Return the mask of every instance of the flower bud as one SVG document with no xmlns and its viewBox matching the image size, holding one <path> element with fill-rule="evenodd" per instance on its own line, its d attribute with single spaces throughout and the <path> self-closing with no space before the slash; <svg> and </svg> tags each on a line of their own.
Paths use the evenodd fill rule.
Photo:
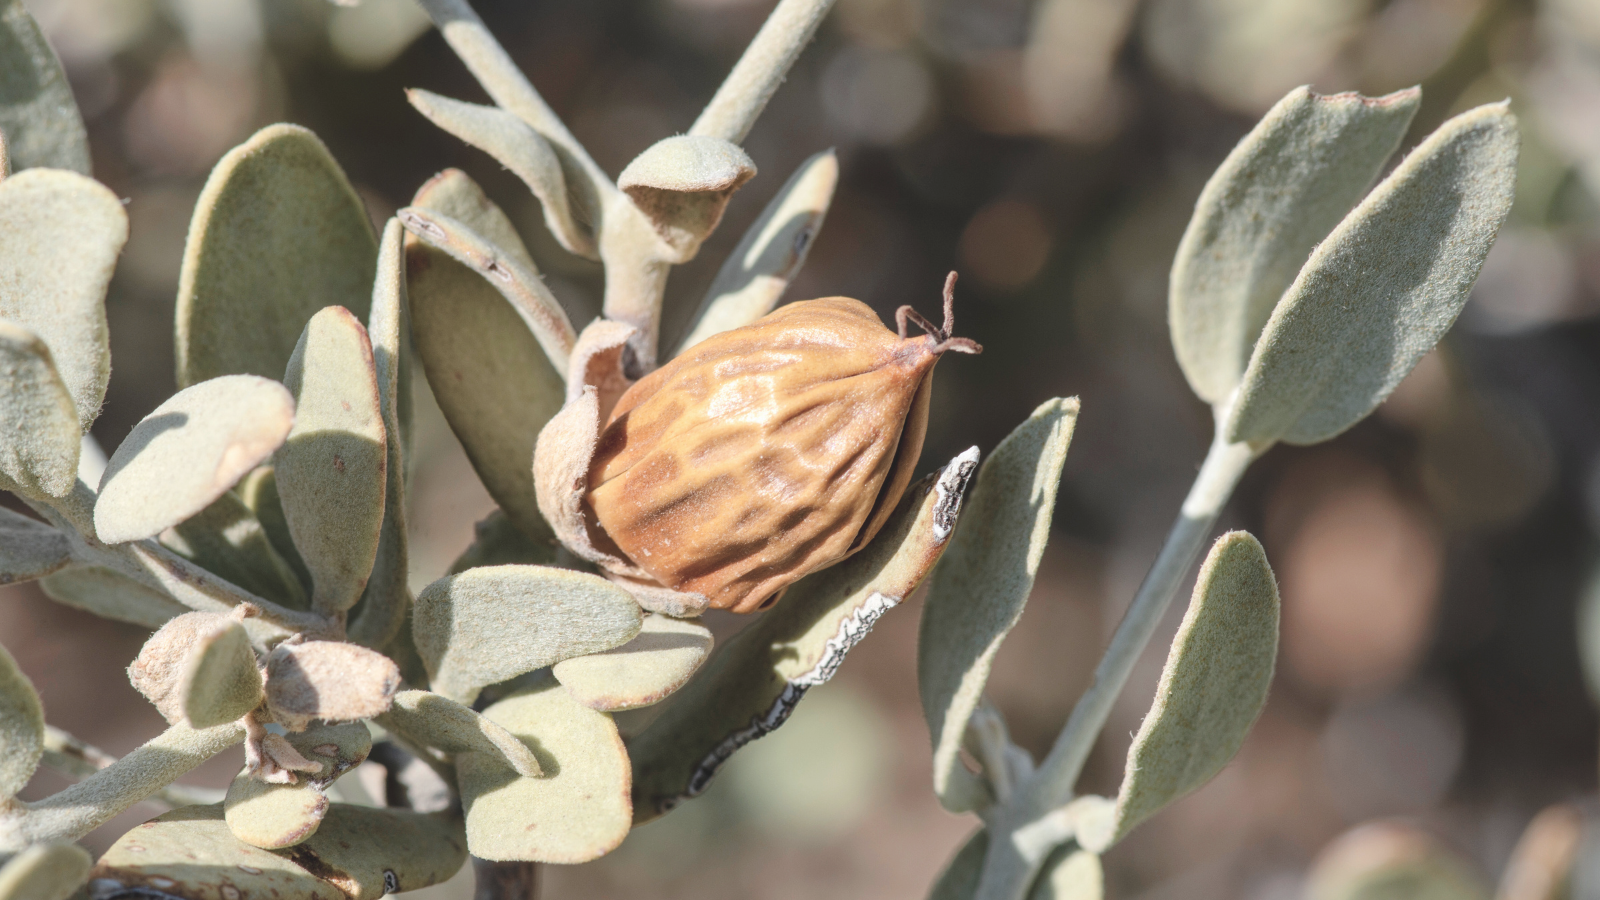
<svg viewBox="0 0 1600 900">
<path fill-rule="evenodd" d="M 949 336 L 953 273 L 946 286 L 946 325 L 939 329 L 905 306 L 899 311 L 900 334 L 887 330 L 867 305 L 842 296 L 789 304 L 748 326 L 710 337 L 628 388 L 613 408 L 589 466 L 587 502 L 595 525 L 629 560 L 669 589 L 705 595 L 712 606 L 746 613 L 771 604 L 783 589 L 806 574 L 841 560 L 872 539 L 908 486 L 925 434 L 931 371 L 943 351 L 979 352 L 976 343 Z M 904 335 L 908 318 L 929 333 L 915 338 Z"/>
</svg>

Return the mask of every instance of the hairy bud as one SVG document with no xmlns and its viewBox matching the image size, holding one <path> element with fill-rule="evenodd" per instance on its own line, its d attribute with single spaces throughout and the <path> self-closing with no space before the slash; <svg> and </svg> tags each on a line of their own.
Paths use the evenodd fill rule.
<svg viewBox="0 0 1600 900">
<path fill-rule="evenodd" d="M 953 273 L 946 286 L 946 322 L 939 328 L 902 306 L 899 335 L 885 328 L 869 307 L 854 299 L 835 297 L 788 304 L 751 325 L 712 336 L 631 386 L 618 401 L 599 440 L 589 471 L 587 503 L 600 530 L 637 566 L 671 589 L 706 595 L 711 606 L 745 613 L 765 607 L 798 578 L 838 561 L 870 541 L 904 493 L 919 455 L 926 428 L 930 375 L 945 350 L 976 353 L 978 345 L 949 335 Z M 906 337 L 908 318 L 929 334 Z"/>
</svg>

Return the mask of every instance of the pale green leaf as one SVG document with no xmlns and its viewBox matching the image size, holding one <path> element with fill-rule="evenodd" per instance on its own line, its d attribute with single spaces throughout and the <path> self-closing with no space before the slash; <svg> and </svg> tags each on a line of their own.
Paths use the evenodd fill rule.
<svg viewBox="0 0 1600 900">
<path fill-rule="evenodd" d="M 273 719 L 293 731 L 303 730 L 312 719 L 343 722 L 372 717 L 386 711 L 400 687 L 400 675 L 396 662 L 376 651 L 343 641 L 299 640 L 292 639 L 278 644 L 267 657 L 265 700 Z"/>
<path fill-rule="evenodd" d="M 303 781 L 289 784 L 268 783 L 256 779 L 247 773 L 240 773 L 230 785 L 224 802 L 225 820 L 231 833 L 240 841 L 251 846 L 271 850 L 291 847 L 303 842 L 317 831 L 331 803 L 322 791 Z"/>
<path fill-rule="evenodd" d="M 458 812 L 422 813 L 399 809 L 376 808 L 334 803 L 315 834 L 297 847 L 279 852 L 313 872 L 318 873 L 344 890 L 349 900 L 376 900 L 384 895 L 416 890 L 449 880 L 467 861 L 467 842 Z"/>
<path fill-rule="evenodd" d="M 628 593 L 600 576 L 563 569 L 536 566 L 510 565 L 472 569 L 434 581 L 418 595 L 412 630 L 436 692 L 469 704 L 482 688 L 567 659 L 620 646 L 640 633 L 641 611 Z"/>
<path fill-rule="evenodd" d="M 414 746 L 431 747 L 449 754 L 476 753 L 499 757 L 504 765 L 522 776 L 539 776 L 541 772 L 537 759 L 525 745 L 502 726 L 463 705 L 437 694 L 426 691 L 412 690 L 398 693 L 390 710 L 376 719 L 387 730 L 399 735 Z"/>
<path fill-rule="evenodd" d="M 1078 411 L 1077 399 L 1057 399 L 1045 402 L 995 449 L 978 474 L 971 504 L 944 558 L 933 572 L 920 626 L 918 653 L 918 684 L 934 750 L 934 789 L 944 807 L 953 811 L 973 809 L 987 801 L 987 789 L 963 767 L 958 754 L 967 723 L 979 703 L 996 651 L 1022 614 L 1047 543 L 1064 460 L 1070 445 Z"/>
<path fill-rule="evenodd" d="M 565 369 L 577 335 L 565 312 L 534 269 L 522 266 L 515 258 L 475 231 L 471 225 L 439 212 L 416 206 L 399 210 L 397 215 L 409 232 L 471 269 L 492 284 L 523 320 L 557 371 Z"/>
<path fill-rule="evenodd" d="M 18 668 L 14 659 L 4 648 L 0 646 L 0 800 L 11 798 L 29 782 L 43 752 L 45 727 L 42 706 L 30 680 Z"/>
<path fill-rule="evenodd" d="M 284 371 L 308 318 L 325 307 L 339 305 L 366 317 L 377 255 L 376 237 L 362 201 L 324 145 L 311 131 L 296 125 L 270 125 L 225 155 L 213 170 L 197 202 L 180 273 L 176 320 L 177 380 L 181 388 L 225 374 L 245 373 L 277 379 Z"/>
<path fill-rule="evenodd" d="M 33 844 L 0 866 L 0 900 L 65 900 L 86 881 L 93 861 L 88 852 L 72 843 Z"/>
<path fill-rule="evenodd" d="M 1104 880 L 1100 857 L 1071 843 L 1055 850 L 1045 863 L 1028 896 L 1029 900 L 1102 900 L 1104 893 Z"/>
<path fill-rule="evenodd" d="M 380 648 L 389 643 L 400 630 L 412 600 L 408 583 L 409 551 L 407 538 L 406 481 L 407 424 L 410 402 L 411 353 L 405 279 L 404 230 L 398 220 L 390 218 L 381 237 L 377 279 L 374 288 L 369 329 L 386 443 L 385 503 L 376 556 L 362 599 L 350 615 L 349 637 L 367 647 Z"/>
<path fill-rule="evenodd" d="M 80 450 L 79 422 L 71 396 L 54 366 L 48 347 L 35 334 L 12 322 L 0 320 L 0 395 L 6 399 L 0 406 L 0 486 L 41 500 L 66 495 L 75 484 Z"/>
<path fill-rule="evenodd" d="M 538 685 L 520 690 L 488 707 L 483 715 L 501 725 L 527 745 L 538 758 L 544 777 L 519 777 L 492 754 L 466 753 L 457 757 L 458 784 L 466 814 L 467 836 L 474 856 L 491 860 L 523 860 L 567 864 L 590 861 L 614 849 L 628 833 L 632 819 L 629 760 L 610 715 L 580 705 L 551 678 Z"/>
<path fill-rule="evenodd" d="M 540 201 L 547 226 L 563 247 L 573 253 L 592 259 L 599 258 L 594 236 L 590 229 L 574 217 L 560 160 L 547 140 L 514 115 L 500 108 L 457 101 L 420 89 L 407 90 L 407 98 L 415 108 L 440 128 L 487 153 L 522 180 Z"/>
<path fill-rule="evenodd" d="M 182 676 L 180 694 L 184 717 L 193 728 L 205 728 L 234 721 L 255 708 L 262 701 L 262 681 L 256 657 L 244 628 L 235 622 L 225 627 L 202 635 L 189 651 Z"/>
<path fill-rule="evenodd" d="M 90 173 L 90 157 L 85 126 L 62 66 L 21 0 L 0 1 L 0 132 L 3 132 L 12 171 L 35 167 L 66 169 L 86 175 Z"/>
<path fill-rule="evenodd" d="M 174 617 L 187 613 L 190 609 L 164 593 L 113 570 L 100 567 L 70 567 L 42 579 L 40 585 L 46 595 L 57 602 L 101 617 L 156 629 Z"/>
<path fill-rule="evenodd" d="M 304 610 L 309 609 L 309 599 L 294 569 L 277 551 L 265 528 L 238 494 L 229 490 L 202 511 L 158 536 L 162 545 L 211 572 L 252 593 L 291 609 Z"/>
<path fill-rule="evenodd" d="M 1373 411 L 1456 320 L 1512 202 L 1519 140 L 1516 119 L 1504 103 L 1479 107 L 1449 120 L 1424 141 L 1317 247 L 1271 316 L 1256 346 L 1224 430 L 1229 441 L 1315 443 L 1340 433 Z"/>
<path fill-rule="evenodd" d="M 723 331 L 750 324 L 772 310 L 804 262 L 828 211 L 838 180 L 838 160 L 832 149 L 811 156 L 798 168 L 745 233 L 713 281 L 687 335 L 680 341 L 677 353 Z"/>
<path fill-rule="evenodd" d="M 928 900 L 972 900 L 976 892 L 983 864 L 989 844 L 989 836 L 986 828 L 980 828 L 960 848 L 941 873 L 930 891 Z"/>
<path fill-rule="evenodd" d="M 147 539 L 202 512 L 281 446 L 295 421 L 295 402 L 289 391 L 276 381 L 251 375 L 223 376 L 196 384 L 169 398 L 135 426 L 111 457 L 101 479 L 95 509 L 95 527 L 99 540 L 111 544 Z"/>
<path fill-rule="evenodd" d="M 63 569 L 71 560 L 71 544 L 66 534 L 54 528 L 9 510 L 0 509 L 0 584 L 17 583 L 41 578 Z"/>
<path fill-rule="evenodd" d="M 1351 830 L 1324 847 L 1307 876 L 1304 896 L 1308 900 L 1486 900 L 1491 894 L 1465 862 L 1432 835 L 1413 825 L 1376 821 Z"/>
<path fill-rule="evenodd" d="M 1225 159 L 1205 186 L 1174 258 L 1169 295 L 1169 317 L 1176 356 L 1195 393 L 1213 405 L 1225 401 L 1241 379 L 1254 345 L 1271 312 L 1315 245 L 1324 238 L 1368 189 L 1399 144 L 1420 103 L 1421 91 L 1414 88 L 1374 99 L 1351 93 L 1323 96 L 1300 86 L 1279 101 Z"/>
<path fill-rule="evenodd" d="M 693 258 L 703 240 L 715 229 L 733 193 L 757 173 L 755 166 L 743 149 L 729 141 L 705 135 L 677 135 L 660 140 L 631 161 L 618 176 L 617 184 L 651 222 L 663 247 L 662 260 L 680 264 Z"/>
<path fill-rule="evenodd" d="M 554 664 L 553 674 L 579 702 L 593 709 L 615 711 L 649 706 L 659 702 L 685 685 L 705 660 L 713 645 L 712 632 L 698 622 L 653 613 L 645 616 L 640 633 L 626 644 L 600 653 L 571 658 Z"/>
<path fill-rule="evenodd" d="M 531 536 L 513 524 L 503 511 L 498 509 L 474 525 L 474 541 L 451 565 L 448 574 L 457 574 L 471 568 L 511 564 L 550 565 L 555 563 L 562 550 L 552 531 L 542 518 L 533 523 L 541 527 L 536 536 Z"/>
<path fill-rule="evenodd" d="M 640 822 L 662 815 L 684 799 L 701 794 L 717 771 L 740 747 L 780 727 L 809 688 L 827 681 L 877 620 L 916 589 L 943 552 L 960 509 L 963 492 L 977 465 L 977 448 L 971 448 L 934 475 L 908 489 L 901 504 L 870 544 L 842 563 L 813 574 L 794 584 L 781 602 L 720 647 L 697 676 L 661 705 L 661 716 L 628 743 L 634 769 L 634 808 Z"/>
<path fill-rule="evenodd" d="M 420 242 L 407 242 L 407 281 L 416 350 L 436 400 L 489 494 L 519 528 L 531 536 L 547 529 L 537 507 L 532 469 L 534 445 L 540 430 L 564 403 L 564 373 L 554 367 L 525 323 L 489 282 L 441 251 Z M 416 206 L 442 213 L 466 224 L 511 257 L 532 265 L 508 219 L 464 173 L 449 169 L 423 186 L 415 198 Z"/>
<path fill-rule="evenodd" d="M 1275 579 L 1260 545 L 1250 534 L 1238 530 L 1219 537 L 1202 565 L 1191 601 L 1173 643 L 1153 702 L 1130 748 L 1114 814 L 1104 828 L 1079 825 L 1080 842 L 1089 849 L 1101 852 L 1161 808 L 1206 783 L 1235 755 L 1264 705 L 1274 669 L 1278 642 L 1279 600 Z"/>
<path fill-rule="evenodd" d="M 363 326 L 347 309 L 332 306 L 313 315 L 289 362 L 284 382 L 296 400 L 295 421 L 286 443 L 277 451 L 274 469 L 283 509 L 294 543 L 313 577 L 313 609 L 328 615 L 348 610 L 360 596 L 375 561 L 385 506 L 387 457 L 386 439 L 372 349 Z"/>
<path fill-rule="evenodd" d="M 312 586 L 311 575 L 293 542 L 278 491 L 275 472 L 272 466 L 261 466 L 245 477 L 235 488 L 235 492 L 257 519 L 273 548 L 289 566 L 308 595 Z"/>
</svg>

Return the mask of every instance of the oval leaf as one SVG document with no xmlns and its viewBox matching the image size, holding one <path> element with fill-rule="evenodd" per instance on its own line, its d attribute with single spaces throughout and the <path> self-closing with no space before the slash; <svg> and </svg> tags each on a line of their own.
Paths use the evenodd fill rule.
<svg viewBox="0 0 1600 900">
<path fill-rule="evenodd" d="M 244 628 L 236 622 L 230 622 L 226 627 L 200 635 L 186 657 L 180 690 L 180 698 L 185 718 L 193 728 L 206 728 L 237 720 L 255 708 L 262 700 L 262 681 L 256 657 Z"/>
<path fill-rule="evenodd" d="M 296 400 L 295 422 L 286 442 L 277 452 L 274 470 L 286 520 L 295 545 L 312 574 L 314 609 L 326 615 L 346 611 L 358 600 L 374 564 L 385 505 L 387 457 L 386 440 L 372 350 L 363 325 L 343 307 L 329 307 L 312 316 L 289 362 L 284 382 Z"/>
<path fill-rule="evenodd" d="M 87 851 L 71 843 L 50 843 L 30 846 L 10 859 L 0 869 L 0 900 L 66 900 L 86 880 L 93 861 Z"/>
<path fill-rule="evenodd" d="M 1454 323 L 1513 200 L 1519 139 L 1516 120 L 1503 103 L 1480 107 L 1449 120 L 1420 144 L 1316 249 L 1274 311 L 1255 347 L 1225 428 L 1228 441 L 1316 443 L 1342 432 L 1373 411 Z"/>
<path fill-rule="evenodd" d="M 271 850 L 291 847 L 303 842 L 316 832 L 331 805 L 324 793 L 307 783 L 280 784 L 263 782 L 246 773 L 240 773 L 231 784 L 224 802 L 225 820 L 231 833 L 240 841 L 251 846 Z"/>
<path fill-rule="evenodd" d="M 75 484 L 80 448 L 79 424 L 70 394 L 57 373 L 45 344 L 29 330 L 10 322 L 0 320 L 0 395 L 6 399 L 0 406 L 0 486 L 37 499 L 65 496 Z"/>
<path fill-rule="evenodd" d="M 1090 827 L 1080 818 L 1079 842 L 1099 853 L 1164 806 L 1203 785 L 1229 761 L 1240 747 L 1264 704 L 1273 674 L 1278 641 L 1279 599 L 1276 583 L 1260 544 L 1248 533 L 1237 531 L 1219 537 L 1202 565 L 1192 599 L 1171 647 L 1153 703 L 1133 741 L 1114 813 L 1102 827 Z"/>
<path fill-rule="evenodd" d="M 251 375 L 232 375 L 201 382 L 172 396 L 139 422 L 113 454 L 101 478 L 94 523 L 99 540 L 113 544 L 149 538 L 202 512 L 281 446 L 295 420 L 295 400 L 279 382 Z"/>
<path fill-rule="evenodd" d="M 61 64 L 21 0 L 0 1 L 0 46 L 5 46 L 5 62 L 0 67 L 0 130 L 3 134 L 12 172 L 33 167 L 64 169 L 88 175 L 91 166 L 85 126 Z"/>
<path fill-rule="evenodd" d="M 343 890 L 348 900 L 373 900 L 391 894 L 422 889 L 448 880 L 467 862 L 467 842 L 458 813 L 421 813 L 398 809 L 374 808 L 340 803 L 332 804 L 316 833 L 304 842 L 281 853 L 308 870 L 317 873 Z"/>
<path fill-rule="evenodd" d="M 378 717 L 379 724 L 414 745 L 435 748 L 450 754 L 475 753 L 499 757 L 508 768 L 520 775 L 536 777 L 542 774 L 536 757 L 522 742 L 500 725 L 467 707 L 432 692 L 411 690 L 396 695 L 392 709 Z"/>
<path fill-rule="evenodd" d="M 965 811 L 987 802 L 987 789 L 963 767 L 959 757 L 962 736 L 980 700 L 996 651 L 1022 614 L 1047 542 L 1064 460 L 1073 435 L 1078 409 L 1077 399 L 1057 399 L 1045 402 L 997 447 L 978 475 L 971 504 L 949 550 L 932 575 L 920 627 L 918 650 L 918 684 L 934 750 L 934 787 L 942 805 L 953 811 Z"/>
<path fill-rule="evenodd" d="M 519 777 L 491 755 L 470 753 L 457 757 L 458 782 L 465 811 L 468 838 L 473 856 L 500 861 L 519 860 L 566 864 L 590 861 L 614 849 L 627 834 L 632 818 L 629 759 L 610 716 L 579 704 L 552 679 L 515 693 L 488 707 L 483 714 L 519 738 L 538 756 L 546 777 Z"/>
<path fill-rule="evenodd" d="M 349 721 L 372 717 L 387 710 L 402 681 L 396 663 L 380 653 L 354 644 L 337 641 L 290 641 L 279 644 L 267 658 L 266 704 L 274 719 L 292 731 L 302 731 L 310 720 Z"/>
<path fill-rule="evenodd" d="M 181 388 L 225 374 L 243 373 L 275 378 L 284 371 L 306 321 L 321 308 L 343 305 L 364 319 L 373 282 L 377 252 L 376 237 L 362 201 L 324 145 L 312 132 L 296 125 L 277 124 L 263 129 L 226 154 L 212 171 L 196 205 L 181 269 L 176 318 L 177 379 Z"/>
<path fill-rule="evenodd" d="M 565 392 L 563 374 L 554 367 L 525 323 L 488 281 L 439 250 L 412 239 L 407 248 L 407 280 L 416 350 L 436 400 L 489 494 L 519 528 L 529 535 L 547 531 L 537 507 L 532 469 L 533 450 L 539 430 L 561 407 Z M 465 174 L 449 169 L 421 187 L 414 204 L 449 216 L 467 225 L 510 257 L 533 265 L 508 219 Z"/>
<path fill-rule="evenodd" d="M 547 140 L 514 115 L 497 107 L 462 102 L 418 89 L 407 90 L 407 98 L 415 108 L 440 128 L 487 153 L 521 179 L 541 202 L 547 226 L 564 248 L 573 253 L 591 259 L 599 259 L 594 234 L 573 216 L 565 179 L 558 156 Z"/>
<path fill-rule="evenodd" d="M 66 534 L 54 528 L 9 510 L 0 509 L 0 585 L 40 579 L 62 569 L 71 562 L 71 544 Z"/>
<path fill-rule="evenodd" d="M 155 629 L 159 628 L 172 618 L 188 613 L 190 609 L 169 596 L 116 571 L 99 567 L 71 567 L 42 579 L 40 586 L 53 601 L 103 617 Z"/>
<path fill-rule="evenodd" d="M 907 490 L 903 503 L 868 546 L 840 564 L 810 575 L 792 586 L 783 601 L 727 642 L 707 663 L 705 671 L 667 701 L 656 721 L 629 742 L 634 768 L 636 814 L 642 823 L 667 811 L 683 800 L 701 794 L 719 768 L 742 746 L 780 727 L 809 688 L 827 681 L 840 666 L 849 650 L 866 636 L 877 619 L 912 593 L 944 551 L 961 504 L 962 494 L 977 465 L 976 447 L 957 457 L 940 472 Z"/>
<path fill-rule="evenodd" d="M 1223 161 L 1204 188 L 1174 258 L 1169 292 L 1169 320 L 1177 359 L 1196 394 L 1214 405 L 1226 400 L 1241 379 L 1254 345 L 1271 312 L 1313 248 L 1340 221 L 1378 176 L 1384 163 L 1397 148 L 1420 104 L 1421 92 L 1417 87 L 1373 99 L 1352 92 L 1322 97 L 1301 86 L 1279 101 Z"/>
<path fill-rule="evenodd" d="M 469 704 L 482 688 L 573 657 L 611 649 L 634 639 L 641 627 L 641 611 L 627 592 L 599 576 L 564 569 L 535 566 L 511 565 L 472 569 L 434 581 L 418 595 L 412 629 L 435 692 Z"/>
<path fill-rule="evenodd" d="M 779 190 L 728 257 L 713 282 L 687 336 L 680 342 L 677 353 L 721 332 L 748 325 L 771 311 L 803 264 L 829 208 L 838 180 L 838 160 L 833 150 L 820 152 L 805 161 Z"/>
<path fill-rule="evenodd" d="M 685 685 L 711 652 L 713 638 L 710 630 L 697 622 L 651 613 L 644 618 L 640 633 L 626 644 L 601 653 L 571 658 L 554 664 L 553 674 L 581 704 L 597 710 L 612 711 L 631 709 L 652 705 L 659 702 Z"/>
<path fill-rule="evenodd" d="M 0 746 L 5 749 L 0 755 L 0 800 L 8 800 L 24 787 L 31 778 L 43 753 L 45 728 L 41 703 L 30 681 L 20 670 L 9 652 L 0 646 Z"/>
</svg>

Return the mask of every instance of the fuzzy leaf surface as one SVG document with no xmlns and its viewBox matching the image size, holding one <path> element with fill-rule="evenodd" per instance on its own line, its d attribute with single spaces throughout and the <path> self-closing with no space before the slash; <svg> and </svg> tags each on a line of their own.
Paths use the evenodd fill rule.
<svg viewBox="0 0 1600 900">
<path fill-rule="evenodd" d="M 247 773 L 240 773 L 230 785 L 224 804 L 224 818 L 231 833 L 240 841 L 251 846 L 269 850 L 283 849 L 302 843 L 315 833 L 330 807 L 330 802 L 324 793 L 304 780 L 287 784 L 269 783 L 258 780 Z"/>
<path fill-rule="evenodd" d="M 222 376 L 191 386 L 165 401 L 135 426 L 111 457 L 101 479 L 95 509 L 95 529 L 100 540 L 112 544 L 147 539 L 202 512 L 284 443 L 295 420 L 295 402 L 289 391 L 276 381 L 251 375 Z"/>
<path fill-rule="evenodd" d="M 1257 338 L 1276 304 L 1316 244 L 1332 230 L 1369 187 L 1398 146 L 1420 103 L 1420 90 L 1415 88 L 1372 99 L 1352 93 L 1322 96 L 1300 86 L 1277 103 L 1225 159 L 1205 186 L 1174 258 L 1169 297 L 1172 338 L 1178 360 L 1195 393 L 1213 405 L 1224 401 L 1241 379 Z"/>
<path fill-rule="evenodd" d="M 275 647 L 267 659 L 266 703 L 275 720 L 292 730 L 301 730 L 313 719 L 343 722 L 372 717 L 387 710 L 400 686 L 401 679 L 397 665 L 381 653 L 347 642 L 310 640 L 301 642 L 286 641 Z"/>
<path fill-rule="evenodd" d="M 190 609 L 164 593 L 113 570 L 100 567 L 70 567 L 41 579 L 40 586 L 52 600 L 101 617 L 156 629 L 174 617 L 188 613 Z"/>
<path fill-rule="evenodd" d="M 661 714 L 652 725 L 629 741 L 634 770 L 634 808 L 641 823 L 704 791 L 714 774 L 741 747 L 781 726 L 809 687 L 826 682 L 843 662 L 848 651 L 868 633 L 876 620 L 906 597 L 920 584 L 946 547 L 968 481 L 977 468 L 976 447 L 960 455 L 937 474 L 908 489 L 901 504 L 870 544 L 844 562 L 810 575 L 794 584 L 781 602 L 723 645 L 695 678 L 663 704 Z"/>
<path fill-rule="evenodd" d="M 757 173 L 755 166 L 743 149 L 729 141 L 707 135 L 677 135 L 660 140 L 631 161 L 618 176 L 617 186 L 624 191 L 651 222 L 663 246 L 663 260 L 680 264 L 693 258 L 703 240 L 715 229 L 733 193 Z"/>
<path fill-rule="evenodd" d="M 934 787 L 942 805 L 953 811 L 967 811 L 986 801 L 986 788 L 963 767 L 958 755 L 967 723 L 979 703 L 996 651 L 1022 614 L 1047 542 L 1064 460 L 1071 441 L 1078 411 L 1077 399 L 1057 399 L 1045 402 L 997 447 L 978 475 L 971 502 L 947 553 L 933 572 L 920 626 L 918 650 L 918 684 L 934 750 Z"/>
<path fill-rule="evenodd" d="M 1056 849 L 1046 861 L 1029 894 L 1029 900 L 1102 900 L 1104 893 L 1104 876 L 1099 856 L 1072 844 Z"/>
<path fill-rule="evenodd" d="M 641 611 L 628 593 L 600 576 L 565 569 L 536 566 L 510 565 L 473 569 L 436 580 L 418 595 L 412 630 L 435 691 L 459 702 L 470 703 L 483 687 L 574 657 L 610 649 L 631 641 L 641 629 Z"/>
<path fill-rule="evenodd" d="M 1171 647 L 1152 706 L 1135 737 L 1113 815 L 1100 827 L 1079 826 L 1079 842 L 1089 849 L 1101 852 L 1162 808 L 1207 782 L 1235 755 L 1264 705 L 1275 664 L 1278 643 L 1279 599 L 1275 579 L 1260 544 L 1248 533 L 1237 531 L 1219 537 L 1202 565 L 1193 596 Z"/>
<path fill-rule="evenodd" d="M 515 524 L 530 536 L 548 530 L 537 508 L 532 468 L 534 444 L 541 428 L 563 405 L 565 376 L 550 363 L 531 330 L 491 284 L 443 251 L 410 238 L 407 243 L 407 279 L 416 350 L 437 401 L 487 491 Z M 513 259 L 537 272 L 510 221 L 466 175 L 452 168 L 419 188 L 414 205 L 442 213 L 466 224 Z"/>
<path fill-rule="evenodd" d="M 613 850 L 628 833 L 632 818 L 629 759 L 610 715 L 581 705 L 551 678 L 537 686 L 520 690 L 488 707 L 483 713 L 524 742 L 539 760 L 543 777 L 519 777 L 491 754 L 466 753 L 457 757 L 458 782 L 466 814 L 468 838 L 473 855 L 490 860 L 525 860 L 565 864 L 586 862 Z"/>
<path fill-rule="evenodd" d="M 344 306 L 363 319 L 367 314 L 377 255 L 376 238 L 364 205 L 327 149 L 313 133 L 299 125 L 269 125 L 223 156 L 211 173 L 196 205 L 180 274 L 176 319 L 177 380 L 181 388 L 225 374 L 251 374 L 277 379 L 282 373 L 310 316 L 327 306 Z"/>
<path fill-rule="evenodd" d="M 536 777 L 542 774 L 536 757 L 524 744 L 502 726 L 466 706 L 429 691 L 409 690 L 397 694 L 390 710 L 377 718 L 378 723 L 414 744 L 435 748 L 450 754 L 474 753 L 500 757 L 504 765 L 519 775 Z"/>
<path fill-rule="evenodd" d="M 31 331 L 10 321 L 0 320 L 0 394 L 5 400 L 0 406 L 0 486 L 39 499 L 66 496 L 76 481 L 80 449 L 79 422 L 71 396 L 56 369 L 46 344 Z"/>
<path fill-rule="evenodd" d="M 185 718 L 193 728 L 207 728 L 236 720 L 256 707 L 262 700 L 262 681 L 256 657 L 244 628 L 237 623 L 230 623 L 227 627 L 201 635 L 189 652 L 182 677 L 181 700 Z"/>
<path fill-rule="evenodd" d="M 284 382 L 296 400 L 295 422 L 286 442 L 277 452 L 274 469 L 286 520 L 295 544 L 313 579 L 313 608 L 327 615 L 348 610 L 359 598 L 375 562 L 385 508 L 387 444 L 372 350 L 365 329 L 349 310 L 332 306 L 313 315 L 289 362 Z"/>
<path fill-rule="evenodd" d="M 61 570 L 71 562 L 71 546 L 68 537 L 61 531 L 10 510 L 0 509 L 0 585 L 39 579 Z"/>
<path fill-rule="evenodd" d="M 17 666 L 15 660 L 4 648 L 0 646 L 0 748 L 5 752 L 0 752 L 0 798 L 10 799 L 28 783 L 43 753 L 45 728 L 41 702 L 30 681 Z"/>
<path fill-rule="evenodd" d="M 90 174 L 90 158 L 85 125 L 60 61 L 21 0 L 0 0 L 0 45 L 6 49 L 0 55 L 0 126 L 13 172 L 34 167 L 65 169 L 85 175 Z"/>
<path fill-rule="evenodd" d="M 93 862 L 88 852 L 74 844 L 62 842 L 32 845 L 0 866 L 0 900 L 66 900 L 86 879 Z"/>
<path fill-rule="evenodd" d="M 234 491 L 227 491 L 199 513 L 161 534 L 159 538 L 162 544 L 185 558 L 250 592 L 294 610 L 309 609 L 309 599 L 294 569 L 277 551 L 264 526 L 245 502 Z"/>
<path fill-rule="evenodd" d="M 1229 441 L 1317 443 L 1345 430 L 1373 411 L 1455 322 L 1513 199 L 1519 141 L 1516 119 L 1504 103 L 1479 107 L 1446 122 L 1424 141 L 1335 228 L 1310 257 L 1271 316 L 1255 348 L 1224 430 Z"/>
<path fill-rule="evenodd" d="M 712 632 L 698 622 L 652 613 L 645 616 L 640 633 L 628 643 L 600 653 L 571 658 L 554 664 L 553 674 L 579 702 L 593 709 L 615 711 L 649 706 L 659 702 L 685 685 L 709 655 L 713 644 Z"/>
</svg>

